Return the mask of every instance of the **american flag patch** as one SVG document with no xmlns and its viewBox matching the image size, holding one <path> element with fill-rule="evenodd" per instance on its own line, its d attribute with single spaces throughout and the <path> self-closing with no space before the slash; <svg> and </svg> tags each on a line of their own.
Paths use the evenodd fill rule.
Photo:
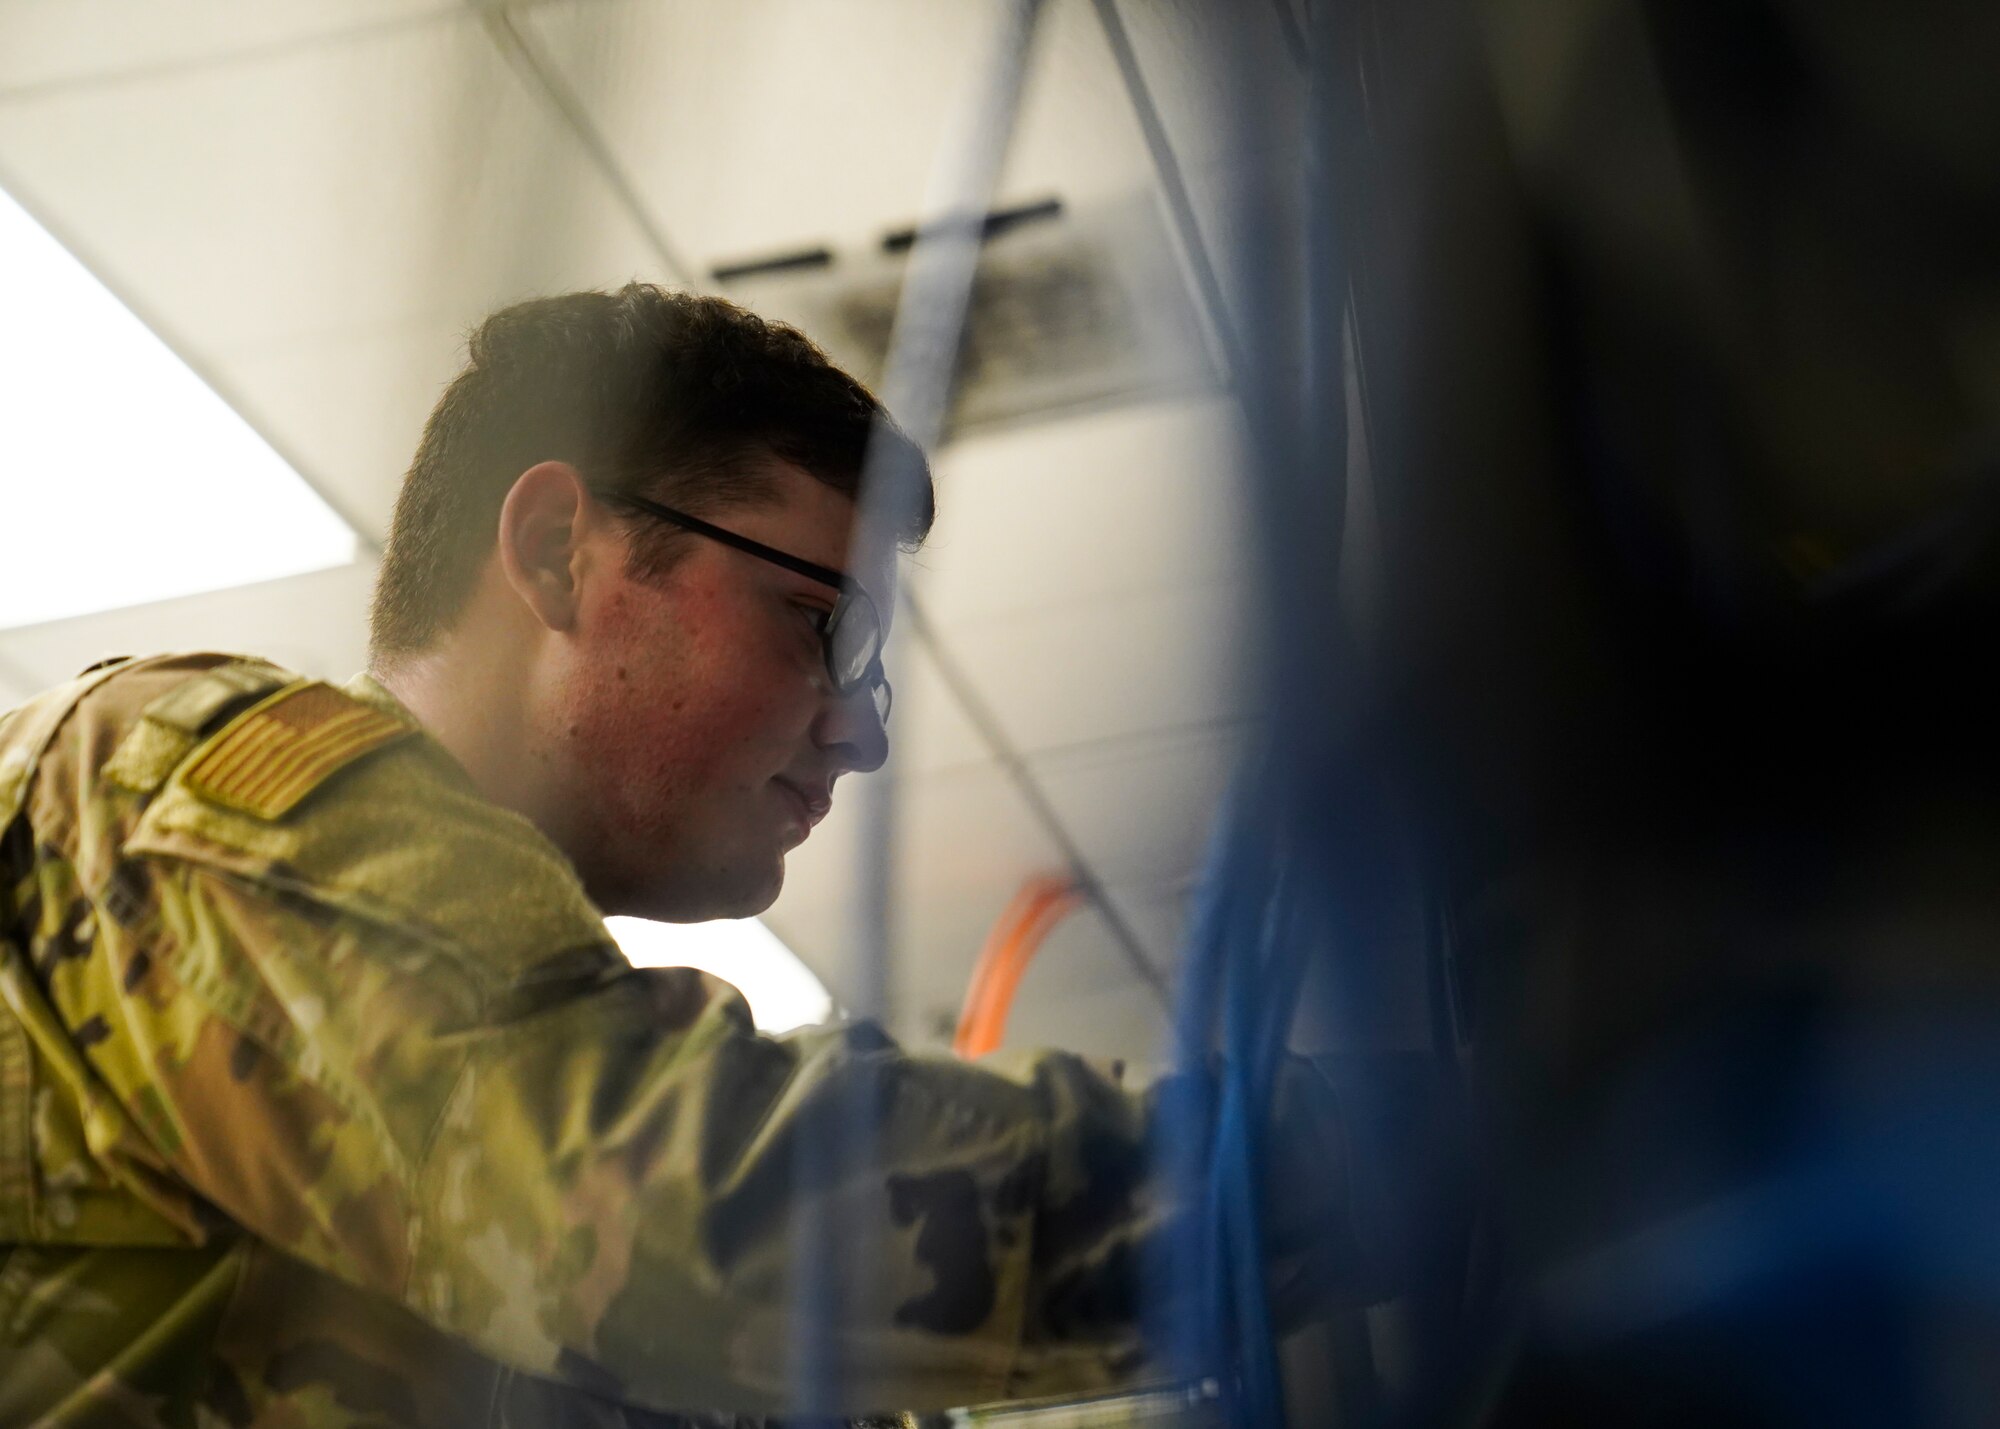
<svg viewBox="0 0 2000 1429">
<path fill-rule="evenodd" d="M 233 720 L 199 753 L 183 777 L 187 787 L 203 799 L 265 819 L 279 819 L 335 772 L 365 755 L 415 731 L 412 725 L 321 682 L 300 682 L 286 687 Z"/>
</svg>

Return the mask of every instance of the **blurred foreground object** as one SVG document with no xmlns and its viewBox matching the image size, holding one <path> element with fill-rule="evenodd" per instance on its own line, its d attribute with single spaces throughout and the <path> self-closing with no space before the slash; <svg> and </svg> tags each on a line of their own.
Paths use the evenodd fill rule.
<svg viewBox="0 0 2000 1429">
<path fill-rule="evenodd" d="M 1336 186 L 1354 202 L 1355 327 L 1383 536 L 1379 661 L 1436 915 L 1463 973 L 1473 1114 L 1487 1158 L 1484 1207 L 1459 1316 L 1431 1325 L 1392 1411 L 1411 1423 L 1945 1425 L 1987 1423 L 2000 1394 L 2000 1273 L 1981 1210 L 2000 1196 L 2000 1112 L 1990 1093 L 2000 1030 L 2000 713 L 1983 668 L 2000 622 L 2000 11 L 1984 5 L 1719 1 L 1324 5 L 1314 47 L 1365 97 L 1366 125 L 1336 153 Z"/>
</svg>

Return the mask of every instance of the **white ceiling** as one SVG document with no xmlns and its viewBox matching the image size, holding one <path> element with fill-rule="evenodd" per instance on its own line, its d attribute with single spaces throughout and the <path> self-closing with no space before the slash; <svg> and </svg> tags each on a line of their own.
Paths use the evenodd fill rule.
<svg viewBox="0 0 2000 1429">
<path fill-rule="evenodd" d="M 808 246 L 869 244 L 916 219 L 939 146 L 978 76 L 993 7 L 933 0 L 564 0 L 500 7 L 417 0 L 12 0 L 0 5 L 0 180 L 254 424 L 374 544 L 425 414 L 457 364 L 462 333 L 492 308 L 527 294 L 646 278 L 703 288 L 714 265 Z M 1002 740 L 997 752 L 914 640 L 900 638 L 896 733 L 902 749 L 895 1022 L 905 1037 L 929 1042 L 955 1011 L 982 936 L 1026 878 L 1062 867 L 1060 834 L 1077 847 L 1150 961 L 1171 964 L 1184 894 L 1248 711 L 1232 654 L 1246 583 L 1235 520 L 1234 402 L 1214 394 L 1127 405 L 964 437 L 939 455 L 942 515 L 910 586 Z M 208 646 L 254 649 L 314 673 L 344 676 L 362 663 L 368 562 L 353 568 L 0 634 L 0 703 L 111 652 Z M 998 200 L 1087 202 L 1158 191 L 1146 137 L 1091 3 L 1050 0 Z M 1296 108 L 1280 5 L 1125 0 L 1118 8 L 1208 241 L 1223 233 L 1212 55 L 1225 39 L 1249 44 L 1281 114 Z M 1010 1040 L 1051 1040 L 1108 1055 L 1146 1055 L 1159 1015 L 1102 908 L 1080 911 L 1054 933 L 1022 989 Z M 854 965 L 848 901 L 856 855 L 852 797 L 793 858 L 787 889 L 768 920 L 840 992 Z"/>
</svg>

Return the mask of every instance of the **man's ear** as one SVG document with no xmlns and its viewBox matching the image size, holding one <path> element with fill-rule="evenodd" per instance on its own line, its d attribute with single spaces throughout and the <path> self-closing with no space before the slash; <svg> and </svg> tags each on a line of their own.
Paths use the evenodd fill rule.
<svg viewBox="0 0 2000 1429">
<path fill-rule="evenodd" d="M 583 537 L 601 516 L 578 469 L 565 462 L 549 461 L 527 469 L 516 480 L 504 500 L 499 519 L 498 552 L 501 569 L 510 586 L 545 627 L 555 632 L 572 629 L 579 610 L 579 584 L 588 558 Z"/>
</svg>

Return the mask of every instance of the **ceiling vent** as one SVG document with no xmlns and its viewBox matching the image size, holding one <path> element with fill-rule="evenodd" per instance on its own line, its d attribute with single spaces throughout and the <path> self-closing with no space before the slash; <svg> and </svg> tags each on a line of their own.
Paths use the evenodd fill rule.
<svg viewBox="0 0 2000 1429">
<path fill-rule="evenodd" d="M 1179 394 L 1214 387 L 1218 375 L 1185 283 L 1151 199 L 1144 196 L 1077 209 L 1052 200 L 990 215 L 961 348 L 959 386 L 948 426 L 951 434 L 1125 401 Z M 818 248 L 718 268 L 713 275 L 729 296 L 762 314 L 798 325 L 844 367 L 878 388 L 915 230 L 889 232 L 874 249 L 844 252 Z"/>
</svg>

